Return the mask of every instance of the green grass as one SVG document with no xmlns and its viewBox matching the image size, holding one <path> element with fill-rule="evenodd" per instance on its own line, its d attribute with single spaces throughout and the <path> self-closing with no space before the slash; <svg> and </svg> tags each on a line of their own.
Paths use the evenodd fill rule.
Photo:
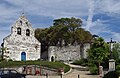
<svg viewBox="0 0 120 78">
<path fill-rule="evenodd" d="M 86 66 L 88 66 L 88 60 L 83 58 L 82 59 L 76 60 L 71 64 L 77 65 Z"/>
<path fill-rule="evenodd" d="M 64 72 L 66 72 L 70 70 L 70 66 L 63 64 L 65 63 L 59 62 L 55 62 L 41 61 L 7 61 L 9 62 L 5 61 L 2 61 L 0 64 L 0 68 L 7 67 L 15 67 L 25 65 L 35 65 L 42 66 L 50 68 L 59 69 L 60 68 L 64 68 Z"/>
</svg>

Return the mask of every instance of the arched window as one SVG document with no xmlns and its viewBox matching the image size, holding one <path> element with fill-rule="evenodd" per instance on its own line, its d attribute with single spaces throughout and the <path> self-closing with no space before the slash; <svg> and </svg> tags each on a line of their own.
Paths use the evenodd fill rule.
<svg viewBox="0 0 120 78">
<path fill-rule="evenodd" d="M 17 28 L 17 34 L 20 35 L 21 35 L 21 28 L 19 28 L 21 27 Z"/>
<path fill-rule="evenodd" d="M 20 19 L 20 23 L 22 26 L 22 21 Z"/>
<path fill-rule="evenodd" d="M 26 31 L 26 36 L 30 36 L 30 30 L 28 28 Z"/>
<path fill-rule="evenodd" d="M 26 22 L 27 27 L 28 26 L 28 22 Z"/>
</svg>

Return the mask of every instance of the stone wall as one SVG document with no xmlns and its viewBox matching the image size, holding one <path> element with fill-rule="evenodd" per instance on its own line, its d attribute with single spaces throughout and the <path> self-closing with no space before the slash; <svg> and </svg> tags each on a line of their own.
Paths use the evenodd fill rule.
<svg viewBox="0 0 120 78">
<path fill-rule="evenodd" d="M 72 46 L 57 47 L 59 46 L 50 46 L 48 50 L 48 55 L 49 61 L 55 61 L 55 60 L 58 61 L 72 61 L 77 60 L 81 58 L 87 58 L 87 51 L 86 53 L 87 49 L 91 48 L 90 47 L 90 45 L 91 44 L 88 43 L 84 44 L 84 45 L 82 49 L 82 50 L 81 52 L 80 45 L 74 46 L 70 45 Z M 54 60 L 52 60 L 53 58 Z"/>
<path fill-rule="evenodd" d="M 67 60 L 71 61 L 69 60 L 75 60 L 80 58 L 80 46 L 71 46 L 61 47 L 51 46 L 48 51 L 49 57 L 49 61 L 52 61 L 52 57 L 54 57 L 55 60 L 60 61 L 69 61 Z"/>
</svg>

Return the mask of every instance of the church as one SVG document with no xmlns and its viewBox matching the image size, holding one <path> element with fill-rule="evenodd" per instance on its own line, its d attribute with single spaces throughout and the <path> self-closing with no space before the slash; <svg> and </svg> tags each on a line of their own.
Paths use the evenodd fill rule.
<svg viewBox="0 0 120 78">
<path fill-rule="evenodd" d="M 41 44 L 34 36 L 34 30 L 31 25 L 31 24 L 28 20 L 24 14 L 22 14 L 16 21 L 11 28 L 11 34 L 4 38 L 3 41 L 3 46 L 6 50 L 4 51 L 3 55 L 5 59 L 10 59 L 14 61 L 21 61 L 32 60 L 36 60 L 40 59 L 41 51 Z"/>
</svg>

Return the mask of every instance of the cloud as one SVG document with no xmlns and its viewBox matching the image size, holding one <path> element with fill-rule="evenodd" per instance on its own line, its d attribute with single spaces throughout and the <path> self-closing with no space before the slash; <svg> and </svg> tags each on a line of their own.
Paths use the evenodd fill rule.
<svg viewBox="0 0 120 78">
<path fill-rule="evenodd" d="M 25 16 L 26 14 L 32 23 L 33 27 L 37 28 L 38 27 L 42 28 L 47 26 L 47 28 L 49 24 L 52 25 L 50 24 L 52 23 L 47 23 L 50 22 L 54 19 L 58 18 L 67 17 L 78 17 L 82 18 L 84 24 L 83 28 L 90 31 L 92 34 L 96 34 L 102 36 L 107 39 L 110 37 L 113 37 L 117 39 L 118 40 L 120 39 L 118 35 L 119 35 L 119 32 L 116 32 L 115 28 L 119 29 L 116 27 L 118 26 L 113 27 L 111 23 L 111 22 L 115 24 L 116 25 L 116 19 L 119 20 L 120 20 L 120 10 L 119 5 L 120 7 L 120 1 L 118 0 L 5 0 L 1 0 L 0 3 L 0 28 L 2 28 L 2 30 L 10 30 L 10 26 L 16 21 L 23 11 L 24 8 Z M 107 18 L 103 16 L 96 19 L 93 18 L 97 17 L 94 15 L 99 15 L 104 14 L 107 16 L 111 17 L 112 18 Z M 3 36 L 1 36 L 2 32 L 4 35 L 8 33 L 5 31 L 3 31 L 0 33 L 0 38 L 3 38 Z M 105 32 L 106 33 L 110 33 L 108 34 L 104 36 Z M 41 19 L 34 19 L 35 18 L 41 18 Z M 118 25 L 120 23 L 118 22 L 117 22 Z M 115 20 L 111 20 L 114 18 Z M 42 19 L 43 18 L 45 18 L 47 19 Z M 106 19 L 101 19 L 104 18 Z M 49 21 L 50 19 L 51 21 Z M 47 22 L 45 22 L 46 20 Z M 108 31 L 109 29 L 109 32 Z"/>
<path fill-rule="evenodd" d="M 120 4 L 120 0 L 98 0 L 94 1 L 96 2 L 95 8 L 96 6 L 96 12 L 99 13 L 104 13 L 111 16 L 116 16 L 117 14 L 120 15 L 120 7 L 119 9 Z"/>
<path fill-rule="evenodd" d="M 50 0 L 52 1 L 48 0 L 33 0 L 35 1 L 31 0 L 33 1 L 23 0 L 6 0 L 7 2 L 18 7 L 18 8 L 25 9 L 26 12 L 30 14 L 34 14 L 36 15 L 36 14 L 40 15 L 51 16 L 55 18 L 56 18 L 60 16 L 60 17 L 64 16 L 62 17 L 67 16 L 74 16 L 72 15 L 77 16 L 79 15 L 83 16 L 87 15 L 88 8 L 87 3 L 88 3 L 87 0 L 78 0 L 80 1 L 76 0 L 73 1 L 69 0 Z M 86 4 L 86 6 L 83 5 Z"/>
<path fill-rule="evenodd" d="M 86 29 L 87 30 L 89 31 L 91 27 L 93 27 L 92 21 L 94 14 L 94 1 L 92 0 L 90 0 L 89 5 L 89 10 L 88 8 L 89 12 L 88 10 L 88 16 L 87 20 Z"/>
</svg>

